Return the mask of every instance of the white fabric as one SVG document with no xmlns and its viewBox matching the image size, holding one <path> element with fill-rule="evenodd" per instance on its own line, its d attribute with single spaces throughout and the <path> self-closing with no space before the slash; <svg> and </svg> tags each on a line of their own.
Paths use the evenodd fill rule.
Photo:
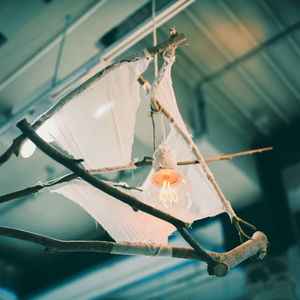
<svg viewBox="0 0 300 300">
<path fill-rule="evenodd" d="M 135 115 L 139 102 L 139 84 L 137 81 L 139 75 L 145 71 L 149 63 L 149 58 L 143 58 L 130 62 L 122 62 L 118 65 L 106 71 L 99 80 L 77 95 L 52 117 L 42 126 L 43 131 L 50 135 L 64 150 L 78 159 L 84 159 L 84 165 L 89 169 L 96 169 L 106 167 L 110 167 L 128 164 L 131 160 L 131 151 L 134 134 Z"/>
<path fill-rule="evenodd" d="M 226 211 L 230 214 L 232 210 L 226 210 L 210 181 L 208 179 L 202 167 L 199 164 L 195 165 L 177 166 L 177 170 L 187 177 L 192 185 L 193 201 L 189 213 L 182 217 L 182 219 L 188 222 L 192 222 L 194 220 L 216 215 Z M 166 57 L 166 62 L 160 73 L 160 78 L 157 83 L 153 88 L 151 92 L 151 96 L 158 100 L 161 105 L 168 111 L 176 122 L 185 133 L 189 135 L 188 131 L 180 114 L 173 89 L 171 75 L 171 67 L 176 57 Z M 175 152 L 178 161 L 197 160 L 190 147 L 179 132 L 171 125 L 171 130 L 165 142 L 165 144 L 171 147 Z M 143 188 L 147 188 L 151 183 L 151 178 L 153 174 L 153 169 L 149 174 L 143 185 Z"/>
<path fill-rule="evenodd" d="M 70 101 L 57 113 L 42 126 L 42 134 L 44 138 L 49 135 L 64 149 L 77 158 L 83 158 L 86 167 L 90 169 L 96 169 L 104 167 L 110 167 L 128 164 L 131 160 L 131 151 L 134 133 L 135 114 L 139 103 L 139 85 L 137 81 L 138 76 L 148 67 L 149 57 L 128 63 L 122 63 L 117 67 L 107 71 L 101 79 Z M 95 188 L 82 180 L 75 180 L 61 185 L 57 188 L 52 189 L 52 192 L 56 192 L 61 194 L 77 203 L 84 209 L 117 241 L 123 241 L 167 244 L 168 237 L 176 228 L 166 222 L 140 211 L 136 212 L 129 206 Z M 141 192 L 124 190 L 126 193 L 130 193 L 142 199 Z"/>
<path fill-rule="evenodd" d="M 167 244 L 169 235 L 176 230 L 174 226 L 166 222 L 141 211 L 136 212 L 129 206 L 97 189 L 84 181 L 80 180 L 74 180 L 74 181 L 67 183 L 61 185 L 57 188 L 52 189 L 52 192 L 56 192 L 61 194 L 77 203 L 89 213 L 95 220 L 101 224 L 103 228 L 107 231 L 114 240 L 119 241 L 137 242 L 152 243 Z M 141 199 L 141 192 L 133 190 L 125 190 L 120 188 L 121 190 L 138 198 Z"/>
<path fill-rule="evenodd" d="M 133 138 L 133 128 L 138 101 L 137 94 L 139 89 L 134 85 L 138 74 L 142 72 L 147 62 L 132 62 L 128 66 L 122 65 L 116 70 L 108 74 L 85 92 L 72 101 L 53 119 L 59 125 L 48 131 L 62 147 L 70 152 L 77 158 L 84 158 L 88 168 L 98 168 L 129 163 Z M 76 180 L 62 185 L 52 191 L 62 194 L 80 205 L 117 241 L 139 242 L 167 244 L 168 237 L 176 228 L 166 222 L 140 211 L 134 212 L 131 207 L 104 193 L 85 182 L 80 180 Z M 190 222 L 194 220 L 218 214 L 225 210 L 215 191 L 200 165 L 178 166 L 178 170 L 188 177 L 193 187 L 193 203 L 188 217 L 182 218 Z M 152 91 L 161 104 L 170 112 L 172 116 L 185 132 L 188 133 L 177 107 L 175 96 L 172 88 L 171 73 L 172 60 L 162 71 L 164 73 L 159 82 Z M 178 160 L 191 160 L 196 159 L 189 146 L 175 129 L 173 127 L 166 140 L 166 145 L 170 146 L 175 152 Z M 136 196 L 139 200 L 143 199 L 141 192 L 125 190 L 125 192 Z M 98 111 L 99 118 L 92 117 L 82 120 L 83 115 L 94 115 Z M 151 171 L 143 186 L 149 184 L 153 170 Z M 79 120 L 83 122 L 82 127 L 76 124 Z"/>
</svg>

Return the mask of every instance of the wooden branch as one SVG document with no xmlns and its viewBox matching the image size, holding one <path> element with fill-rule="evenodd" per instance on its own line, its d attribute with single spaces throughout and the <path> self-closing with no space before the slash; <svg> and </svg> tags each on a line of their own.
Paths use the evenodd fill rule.
<svg viewBox="0 0 300 300">
<path fill-rule="evenodd" d="M 241 223 L 254 231 L 256 231 L 256 227 L 253 225 L 247 222 L 236 216 L 235 215 L 232 219 L 232 221 L 235 226 L 237 230 L 239 235 L 240 241 L 242 244 L 245 240 L 249 239 L 247 240 L 251 239 L 251 237 L 245 233 L 243 229 L 242 228 L 240 223 Z"/>
<path fill-rule="evenodd" d="M 123 202 L 131 206 L 134 210 L 138 209 L 144 212 L 159 218 L 175 226 L 178 230 L 183 228 L 187 228 L 191 225 L 184 222 L 166 213 L 144 203 L 139 201 L 138 199 L 119 190 L 109 185 L 103 181 L 95 177 L 90 174 L 82 167 L 77 164 L 74 160 L 69 158 L 63 154 L 58 151 L 38 136 L 34 130 L 26 120 L 25 118 L 16 125 L 36 146 L 46 154 L 56 161 L 72 171 L 78 176 L 98 189 Z M 217 263 L 215 261 L 212 265 L 213 258 L 207 260 L 208 254 L 203 250 L 200 245 L 194 248 L 198 255 L 201 257 L 212 267 Z M 182 236 L 189 243 L 191 242 L 186 238 L 187 234 Z M 198 242 L 194 241 L 191 245 L 193 247 Z"/>
<path fill-rule="evenodd" d="M 61 183 L 70 181 L 78 177 L 78 176 L 73 173 L 71 173 L 59 178 L 54 179 L 50 181 L 43 183 L 30 187 L 11 193 L 1 196 L 0 197 L 0 203 L 2 203 L 15 199 L 33 194 L 47 187 L 50 187 Z"/>
<path fill-rule="evenodd" d="M 185 133 L 185 132 L 166 109 L 162 106 L 158 99 L 152 97 L 151 101 L 155 105 L 159 107 L 159 111 L 161 111 L 174 127 L 177 131 L 183 138 L 187 144 L 191 147 L 191 151 L 193 152 L 206 175 L 208 180 L 209 180 L 218 196 L 221 201 L 223 206 L 231 217 L 236 216 L 236 215 L 232 208 L 230 204 L 226 199 L 223 193 L 214 178 L 198 148 L 189 135 Z M 148 87 L 147 81 L 140 75 L 139 82 L 144 85 Z M 158 85 L 158 84 L 162 78 L 158 77 L 155 82 L 152 86 Z M 169 62 L 165 61 L 166 66 Z M 164 72 L 160 75 L 163 76 Z"/>
<path fill-rule="evenodd" d="M 161 54 L 163 53 L 170 48 L 178 45 L 184 41 L 186 40 L 186 36 L 182 33 L 180 34 L 172 35 L 170 39 L 166 41 L 161 43 L 158 45 L 147 49 L 150 55 L 153 56 L 157 54 Z"/>
<path fill-rule="evenodd" d="M 109 167 L 98 169 L 93 169 L 89 171 L 91 174 L 104 173 L 110 172 L 138 168 L 136 167 L 151 166 L 152 164 L 152 157 L 144 157 L 144 159 L 140 161 L 136 162 L 132 162 L 126 165 L 122 166 L 113 167 Z M 207 158 L 206 157 L 205 162 L 213 162 L 223 160 L 230 160 L 234 157 L 253 154 L 256 153 L 260 153 L 264 151 L 274 150 L 273 149 L 273 147 L 266 147 L 268 148 L 263 148 L 252 150 L 237 153 L 224 155 L 223 153 L 222 155 L 215 157 L 211 158 Z M 194 160 L 190 161 L 185 161 L 177 162 L 178 166 L 194 164 L 198 164 L 201 162 L 198 160 Z"/>
<path fill-rule="evenodd" d="M 45 247 L 47 252 L 55 253 L 58 252 L 95 252 L 115 254 L 136 255 L 155 256 L 159 256 L 199 260 L 203 260 L 194 249 L 179 247 L 171 247 L 166 245 L 150 244 L 124 242 L 90 241 L 68 241 L 60 240 L 27 231 L 1 226 L 0 229 L 0 235 L 34 243 Z M 266 253 L 268 242 L 266 236 L 261 232 L 255 232 L 250 240 L 232 250 L 226 253 L 219 253 L 208 251 L 205 252 L 217 262 L 213 268 L 208 270 L 210 275 L 225 276 L 228 271 L 243 261 L 255 255 L 260 259 L 264 257 Z"/>
<path fill-rule="evenodd" d="M 247 259 L 251 257 L 256 256 L 257 259 L 262 260 L 266 256 L 268 244 L 268 240 L 265 234 L 262 232 L 257 231 L 253 235 L 251 239 L 247 241 L 233 249 L 221 255 L 222 256 L 218 259 L 218 264 L 214 267 L 213 272 L 216 276 L 222 276 L 226 275 L 229 270 Z"/>
<path fill-rule="evenodd" d="M 98 189 L 112 196 L 136 209 L 143 211 L 159 218 L 168 222 L 172 224 L 176 227 L 189 227 L 189 224 L 144 203 L 139 201 L 138 199 L 115 188 L 94 176 L 88 173 L 86 170 L 71 159 L 58 151 L 39 137 L 27 121 L 24 119 L 18 123 L 17 126 L 37 147 L 53 159 L 72 171 L 76 176 L 81 178 L 89 183 Z"/>
<path fill-rule="evenodd" d="M 52 186 L 61 183 L 70 181 L 78 177 L 73 173 L 59 178 L 27 188 L 11 193 L 0 196 L 0 203 L 2 203 L 22 197 L 35 193 L 43 189 L 43 188 Z M 98 174 L 124 170 L 134 169 L 139 167 L 150 166 L 152 165 L 152 157 L 144 157 L 143 160 L 136 162 L 132 162 L 127 165 L 114 167 L 108 167 L 99 169 L 95 169 L 89 170 L 89 174 Z M 226 159 L 231 159 L 238 156 L 251 154 L 265 151 L 272 150 L 274 147 L 267 147 L 269 148 L 264 148 L 253 150 L 237 153 L 226 155 L 222 155 L 217 157 L 204 159 L 207 162 L 212 162 L 221 160 Z M 192 161 L 187 161 L 177 162 L 178 166 L 193 164 L 198 164 L 199 162 L 197 159 Z"/>
<path fill-rule="evenodd" d="M 223 154 L 219 156 L 211 158 L 207 158 L 206 157 L 205 162 L 213 162 L 223 160 L 230 160 L 235 157 L 241 156 L 254 154 L 257 153 L 261 153 L 261 152 L 273 150 L 273 147 L 266 147 L 268 148 L 263 148 L 252 150 L 230 154 L 225 155 Z M 191 162 L 179 162 L 176 164 L 181 165 L 193 163 L 193 161 L 189 161 Z M 194 164 L 195 163 L 199 163 L 199 161 L 194 161 Z"/>
<path fill-rule="evenodd" d="M 89 170 L 89 173 L 92 174 L 99 174 L 113 172 L 121 171 L 126 170 L 135 169 L 138 167 L 147 166 L 153 165 L 151 161 L 140 161 L 140 164 L 137 166 L 136 163 L 130 162 L 129 164 L 121 166 L 111 167 L 106 167 L 98 169 L 93 169 Z"/>
<path fill-rule="evenodd" d="M 14 139 L 12 144 L 11 145 L 0 157 L 0 166 L 10 159 L 10 158 L 14 153 L 17 157 L 19 154 L 21 146 L 24 142 L 26 138 L 25 135 L 21 134 L 21 135 Z"/>
<path fill-rule="evenodd" d="M 215 180 L 213 175 L 207 165 L 205 160 L 201 154 L 198 148 L 190 136 L 186 134 L 173 118 L 170 114 L 161 104 L 156 98 L 152 97 L 151 100 L 153 104 L 158 111 L 162 112 L 183 138 L 188 145 L 190 146 L 192 151 L 198 160 L 186 162 L 187 164 L 192 163 L 198 163 L 200 164 L 208 179 L 211 183 L 218 196 L 221 201 L 223 206 L 226 210 L 235 226 L 238 232 L 241 241 L 242 243 L 244 238 L 250 239 L 250 237 L 245 233 L 240 225 L 241 222 L 249 227 L 254 228 L 256 227 L 237 217 L 231 206 L 229 202 L 225 197 L 223 193 Z M 256 152 L 260 152 L 274 149 L 271 147 L 266 148 L 262 148 L 257 150 L 252 150 L 238 153 L 230 155 L 222 155 L 218 157 L 210 159 L 210 161 L 215 161 L 225 159 L 232 159 L 232 157 L 249 154 L 252 154 Z M 148 81 L 144 79 L 142 75 L 140 75 L 138 80 L 140 84 L 142 84 L 149 93 L 150 85 Z M 164 74 L 164 72 L 162 72 L 159 78 L 157 78 L 155 83 L 153 83 L 153 86 L 158 85 Z M 169 63 L 166 60 L 165 64 Z"/>
<path fill-rule="evenodd" d="M 216 259 L 212 256 L 204 249 L 201 246 L 186 229 L 187 228 L 180 228 L 179 226 L 178 230 L 184 239 L 195 249 L 196 253 L 198 253 L 200 258 L 207 263 L 210 268 L 214 268 L 217 264 L 217 263 Z"/>
<path fill-rule="evenodd" d="M 245 234 L 241 227 L 239 223 L 241 222 L 246 223 L 254 227 L 253 225 L 248 223 L 237 217 L 231 206 L 229 202 L 225 197 L 223 193 L 218 185 L 206 163 L 198 148 L 193 141 L 191 137 L 185 134 L 185 133 L 173 118 L 160 103 L 156 98 L 156 102 L 160 107 L 160 108 L 163 113 L 169 120 L 191 148 L 192 151 L 198 159 L 200 164 L 208 179 L 212 185 L 227 212 L 230 216 L 232 221 L 235 225 L 237 230 L 240 237 L 245 236 L 243 237 L 251 238 Z"/>
<path fill-rule="evenodd" d="M 107 71 L 116 68 L 120 63 L 124 63 L 134 60 L 131 58 L 122 60 L 121 62 L 116 62 L 102 70 L 80 85 L 60 100 L 48 110 L 43 114 L 37 118 L 32 125 L 35 130 L 39 128 L 41 125 L 58 111 L 67 103 L 73 98 L 77 95 L 81 93 L 102 77 Z M 151 56 L 162 53 L 167 49 L 173 46 L 177 45 L 186 40 L 185 34 L 179 34 L 166 41 L 154 47 L 147 49 L 148 52 Z M 0 166 L 6 162 L 14 154 L 18 156 L 22 145 L 27 137 L 22 134 L 15 139 L 11 145 L 0 157 Z"/>
</svg>

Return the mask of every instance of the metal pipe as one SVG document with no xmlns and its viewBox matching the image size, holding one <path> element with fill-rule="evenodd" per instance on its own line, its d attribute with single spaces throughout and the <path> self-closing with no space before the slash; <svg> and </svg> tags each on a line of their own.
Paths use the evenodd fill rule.
<svg viewBox="0 0 300 300">
<path fill-rule="evenodd" d="M 77 80 L 89 72 L 89 78 L 109 65 L 109 62 L 126 51 L 129 48 L 138 42 L 148 34 L 151 32 L 152 24 L 152 20 L 149 19 L 133 32 L 127 35 L 116 43 L 90 59 L 86 64 L 75 71 L 65 79 L 45 91 L 39 96 L 29 101 L 29 104 L 24 107 L 14 115 L 2 124 L 0 124 L 0 135 L 7 131 L 13 123 L 20 119 L 38 103 L 40 103 L 52 96 L 56 99 L 66 95 L 61 93 L 66 85 L 70 85 L 69 90 L 76 88 L 79 84 Z M 60 34 L 45 48 L 41 52 L 37 53 L 26 63 L 18 70 L 8 78 L 3 81 L 0 85 L 0 91 L 33 65 L 37 61 L 60 42 L 62 38 L 62 34 Z M 185 8 L 193 3 L 196 0 L 181 0 L 172 4 L 164 10 L 158 12 L 156 18 L 157 26 L 160 26 L 166 22 Z M 74 23 L 70 25 L 66 32 L 67 35 L 72 32 L 89 17 L 95 13 L 108 0 L 102 0 L 96 4 L 87 12 Z M 99 66 L 98 69 L 94 67 Z M 95 69 L 91 71 L 92 67 Z"/>
<path fill-rule="evenodd" d="M 275 115 L 276 114 L 286 125 L 289 122 L 287 117 L 274 103 L 273 99 L 270 99 L 270 96 L 266 94 L 266 93 L 258 84 L 255 79 L 252 78 L 245 69 L 241 68 L 241 66 L 237 66 L 240 68 L 237 71 L 252 89 L 258 93 L 261 98 L 263 98 Z M 209 31 L 199 20 L 191 11 L 187 11 L 186 14 L 196 27 L 198 27 L 203 33 L 210 41 L 219 51 L 224 58 L 229 62 L 233 60 L 233 55 L 228 53 L 224 51 L 221 44 Z"/>
<path fill-rule="evenodd" d="M 51 50 L 59 44 L 63 38 L 64 33 L 60 33 L 52 40 L 41 50 L 39 50 L 25 62 L 22 66 L 12 73 L 5 78 L 0 84 L 0 91 L 13 82 L 17 78 L 21 75 L 37 62 L 45 55 Z M 91 16 L 103 5 L 108 1 L 106 0 L 100 0 L 90 8 L 74 22 L 69 27 L 66 32 L 66 36 L 71 33 Z"/>
<path fill-rule="evenodd" d="M 222 76 L 229 71 L 245 61 L 259 53 L 266 48 L 282 39 L 290 34 L 300 28 L 300 21 L 299 21 L 288 27 L 271 38 L 265 41 L 245 54 L 232 61 L 209 75 L 201 79 L 199 83 L 200 85 L 206 84 Z"/>
</svg>

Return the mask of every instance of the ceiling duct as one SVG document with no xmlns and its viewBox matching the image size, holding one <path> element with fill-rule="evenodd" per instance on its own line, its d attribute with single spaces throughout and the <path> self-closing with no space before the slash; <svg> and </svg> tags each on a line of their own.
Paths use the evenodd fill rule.
<svg viewBox="0 0 300 300">
<path fill-rule="evenodd" d="M 108 47 L 132 31 L 136 28 L 140 26 L 147 20 L 152 18 L 152 1 L 150 1 L 144 5 L 139 9 L 132 14 L 125 20 L 118 25 L 113 28 L 103 35 L 96 44 L 98 48 Z M 156 3 L 156 11 L 160 11 L 165 9 L 167 5 L 168 5 L 174 2 L 174 0 L 161 0 Z"/>
</svg>

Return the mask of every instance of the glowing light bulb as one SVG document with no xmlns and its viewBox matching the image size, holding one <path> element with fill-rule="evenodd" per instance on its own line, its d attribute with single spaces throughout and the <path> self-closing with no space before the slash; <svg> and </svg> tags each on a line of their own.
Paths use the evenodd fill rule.
<svg viewBox="0 0 300 300">
<path fill-rule="evenodd" d="M 189 210 L 192 204 L 192 189 L 191 185 L 186 177 L 175 169 L 161 169 L 154 173 L 151 180 L 143 187 L 144 191 L 144 198 L 148 203 L 157 208 L 167 212 L 177 217 L 184 219 L 188 218 Z"/>
<path fill-rule="evenodd" d="M 152 183 L 158 187 L 160 188 L 159 195 L 159 199 L 163 204 L 166 208 L 172 208 L 173 204 L 173 202 L 177 202 L 178 201 L 177 197 L 177 193 L 173 186 L 180 182 L 181 178 L 181 174 L 175 170 L 171 169 L 163 169 L 158 171 L 153 175 L 152 179 Z"/>
<path fill-rule="evenodd" d="M 177 202 L 177 193 L 173 190 L 172 189 L 169 181 L 165 180 L 163 183 L 163 185 L 160 192 L 160 196 L 159 200 L 163 202 L 164 206 L 167 208 L 172 207 L 173 203 L 173 202 Z"/>
<path fill-rule="evenodd" d="M 36 146 L 31 140 L 26 140 L 22 146 L 20 152 L 21 156 L 24 158 L 28 158 L 35 152 Z"/>
<path fill-rule="evenodd" d="M 20 153 L 23 158 L 27 158 L 31 157 L 34 153 L 36 149 L 36 145 L 30 140 L 27 139 L 24 143 L 21 148 Z M 48 133 L 49 125 L 51 125 L 51 121 L 50 123 L 48 119 L 42 126 L 37 129 L 36 133 L 43 139 L 47 142 L 49 143 L 54 141 L 54 140 L 50 134 Z"/>
</svg>

